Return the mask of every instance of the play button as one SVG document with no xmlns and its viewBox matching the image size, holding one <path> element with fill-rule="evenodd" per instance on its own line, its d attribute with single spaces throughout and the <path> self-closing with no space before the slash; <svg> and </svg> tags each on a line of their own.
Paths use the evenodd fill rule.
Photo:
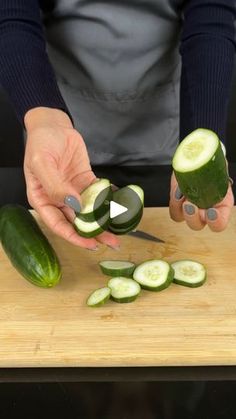
<svg viewBox="0 0 236 419">
<path fill-rule="evenodd" d="M 109 214 L 109 227 L 116 229 L 126 229 L 127 227 L 131 227 L 137 224 L 141 219 L 143 211 L 143 192 L 141 188 L 136 185 L 129 185 L 111 192 L 110 187 L 105 189 L 98 194 L 94 203 L 93 207 L 93 211 L 96 221 L 102 228 L 107 221 L 107 217 Z"/>
<path fill-rule="evenodd" d="M 112 219 L 128 211 L 128 208 L 114 201 L 110 201 L 110 218 Z"/>
</svg>

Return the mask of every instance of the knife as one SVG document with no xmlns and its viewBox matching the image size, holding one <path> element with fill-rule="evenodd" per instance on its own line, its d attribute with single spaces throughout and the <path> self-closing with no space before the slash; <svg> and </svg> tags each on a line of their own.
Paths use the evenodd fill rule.
<svg viewBox="0 0 236 419">
<path fill-rule="evenodd" d="M 142 239 L 147 240 L 153 241 L 154 242 L 165 243 L 165 241 L 157 237 L 143 231 L 139 230 L 134 230 L 136 231 L 131 231 L 127 233 L 128 235 Z"/>
</svg>

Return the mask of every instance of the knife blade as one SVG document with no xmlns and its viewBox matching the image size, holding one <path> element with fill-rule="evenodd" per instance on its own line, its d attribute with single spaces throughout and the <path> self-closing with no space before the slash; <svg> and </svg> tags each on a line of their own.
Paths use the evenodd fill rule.
<svg viewBox="0 0 236 419">
<path fill-rule="evenodd" d="M 141 230 L 134 230 L 136 231 L 131 231 L 127 233 L 128 235 L 142 239 L 160 243 L 165 243 L 165 241 L 157 237 L 145 232 Z"/>
</svg>

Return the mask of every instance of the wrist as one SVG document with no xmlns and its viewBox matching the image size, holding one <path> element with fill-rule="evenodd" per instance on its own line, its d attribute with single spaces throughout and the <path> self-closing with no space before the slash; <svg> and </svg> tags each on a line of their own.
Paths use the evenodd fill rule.
<svg viewBox="0 0 236 419">
<path fill-rule="evenodd" d="M 28 132 L 38 127 L 41 127 L 45 125 L 57 124 L 64 128 L 73 128 L 72 122 L 69 116 L 63 111 L 59 109 L 54 108 L 42 107 L 38 107 L 31 109 L 25 114 L 24 121 L 25 127 Z"/>
</svg>

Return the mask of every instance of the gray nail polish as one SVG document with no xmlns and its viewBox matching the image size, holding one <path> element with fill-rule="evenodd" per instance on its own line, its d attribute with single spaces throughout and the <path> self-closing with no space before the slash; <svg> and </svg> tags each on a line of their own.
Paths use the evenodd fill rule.
<svg viewBox="0 0 236 419">
<path fill-rule="evenodd" d="M 179 187 L 177 187 L 175 194 L 175 198 L 176 200 L 180 200 L 183 196 L 182 192 L 181 192 Z"/>
<path fill-rule="evenodd" d="M 193 205 L 187 204 L 185 205 L 184 206 L 184 211 L 189 215 L 193 215 L 195 213 L 195 209 Z"/>
<path fill-rule="evenodd" d="M 77 213 L 79 213 L 81 211 L 81 207 L 79 201 L 73 196 L 69 195 L 65 197 L 64 202 L 67 205 L 71 208 Z"/>
<path fill-rule="evenodd" d="M 217 211 L 213 208 L 211 208 L 207 210 L 207 218 L 212 221 L 216 220 L 217 218 Z"/>
</svg>

